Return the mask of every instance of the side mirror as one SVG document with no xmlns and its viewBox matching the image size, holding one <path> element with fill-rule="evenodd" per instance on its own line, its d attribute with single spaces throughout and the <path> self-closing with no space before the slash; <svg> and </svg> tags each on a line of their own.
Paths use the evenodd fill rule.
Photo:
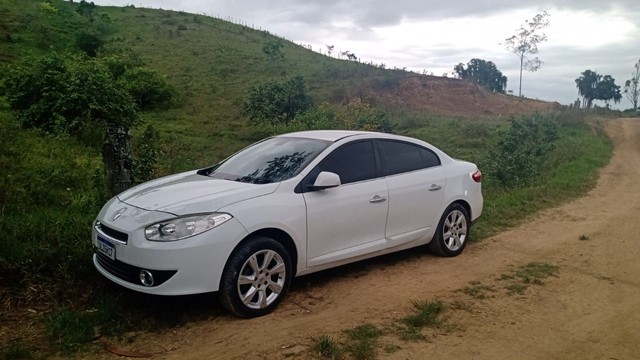
<svg viewBox="0 0 640 360">
<path fill-rule="evenodd" d="M 341 181 L 339 175 L 333 173 L 324 171 L 319 173 L 314 183 L 310 188 L 310 190 L 323 190 L 329 188 L 336 187 L 341 185 Z"/>
</svg>

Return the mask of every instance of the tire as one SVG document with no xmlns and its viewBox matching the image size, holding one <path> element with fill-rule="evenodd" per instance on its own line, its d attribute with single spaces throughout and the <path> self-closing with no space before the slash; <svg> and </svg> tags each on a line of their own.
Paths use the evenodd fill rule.
<svg viewBox="0 0 640 360">
<path fill-rule="evenodd" d="M 457 203 L 452 203 L 445 211 L 439 223 L 432 241 L 428 244 L 429 250 L 439 256 L 450 257 L 459 255 L 464 249 L 468 241 L 468 237 L 471 224 L 467 210 L 461 205 Z"/>
<path fill-rule="evenodd" d="M 234 251 L 228 260 L 221 279 L 219 294 L 220 303 L 229 311 L 238 316 L 246 318 L 263 316 L 274 310 L 287 293 L 291 282 L 292 274 L 292 265 L 289 254 L 282 244 L 270 238 L 264 237 L 256 237 L 244 243 Z"/>
</svg>

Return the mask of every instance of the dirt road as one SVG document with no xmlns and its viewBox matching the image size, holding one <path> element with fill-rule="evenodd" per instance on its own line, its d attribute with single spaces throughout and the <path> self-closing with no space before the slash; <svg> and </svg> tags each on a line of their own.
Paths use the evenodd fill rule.
<svg viewBox="0 0 640 360">
<path fill-rule="evenodd" d="M 455 300 L 466 305 L 462 309 L 449 311 L 449 329 L 429 332 L 427 341 L 405 342 L 398 339 L 393 352 L 377 351 L 380 359 L 640 359 L 640 240 L 637 234 L 640 218 L 640 119 L 610 121 L 607 130 L 616 146 L 612 162 L 602 171 L 597 187 L 585 197 L 560 207 L 545 211 L 524 225 L 468 247 L 460 257 L 452 259 L 436 258 L 416 250 L 296 280 L 290 295 L 275 313 L 258 319 L 239 320 L 221 313 L 211 319 L 194 322 L 173 331 L 141 336 L 131 346 L 141 352 L 154 352 L 157 359 L 246 359 L 313 358 L 310 338 L 323 333 L 338 334 L 343 330 L 363 323 L 390 324 L 411 310 L 411 300 L 440 299 L 449 303 Z M 559 265 L 559 276 L 545 280 L 544 286 L 530 286 L 523 295 L 508 295 L 498 276 L 533 261 Z M 471 283 L 493 288 L 483 300 L 458 291 Z M 103 353 L 98 355 L 107 359 L 115 356 Z"/>
</svg>

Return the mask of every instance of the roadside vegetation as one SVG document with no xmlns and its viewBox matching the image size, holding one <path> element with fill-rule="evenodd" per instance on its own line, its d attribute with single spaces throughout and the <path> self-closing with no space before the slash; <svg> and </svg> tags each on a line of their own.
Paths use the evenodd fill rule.
<svg viewBox="0 0 640 360">
<path fill-rule="evenodd" d="M 496 297 L 510 298 L 515 295 L 524 296 L 530 286 L 543 286 L 549 277 L 558 277 L 560 269 L 557 265 L 541 262 L 532 262 L 515 268 L 502 274 L 498 277 L 483 281 L 475 280 L 457 292 L 469 297 L 451 301 L 433 300 L 412 301 L 412 308 L 405 313 L 390 320 L 377 323 L 364 323 L 352 328 L 348 328 L 333 334 L 323 333 L 309 339 L 310 344 L 307 352 L 318 359 L 350 359 L 363 360 L 376 359 L 381 355 L 398 351 L 412 342 L 429 341 L 438 336 L 459 331 L 465 326 L 456 322 L 456 312 L 477 309 L 477 302 L 490 301 Z M 303 356 L 307 353 L 290 353 L 290 357 Z M 518 301 L 517 296 L 513 301 Z"/>
<path fill-rule="evenodd" d="M 432 301 L 422 300 L 413 302 L 413 310 L 402 317 L 389 322 L 377 325 L 370 323 L 361 324 L 355 327 L 346 329 L 337 335 L 321 334 L 311 339 L 311 353 L 315 356 L 322 359 L 343 359 L 368 360 L 375 359 L 382 353 L 392 353 L 401 349 L 403 343 L 417 341 L 424 341 L 437 332 L 449 332 L 447 326 L 451 325 L 445 315 L 450 309 L 448 305 L 438 300 Z"/>
<path fill-rule="evenodd" d="M 361 95 L 394 89 L 408 73 L 322 56 L 263 31 L 254 30 L 200 15 L 126 7 L 96 7 L 84 2 L 30 1 L 0 1 L 0 192 L 0 322 L 8 325 L 0 334 L 0 358 L 39 358 L 58 352 L 67 355 L 80 350 L 87 342 L 132 330 L 168 327 L 205 315 L 184 315 L 165 303 L 162 316 L 149 307 L 148 299 L 108 284 L 92 269 L 90 236 L 92 221 L 110 194 L 105 174 L 104 145 L 110 124 L 122 125 L 119 111 L 126 111 L 126 128 L 132 135 L 130 162 L 134 182 L 209 165 L 256 140 L 273 134 L 306 129 L 360 129 L 400 133 L 426 140 L 454 156 L 477 163 L 484 174 L 485 212 L 473 230 L 472 239 L 479 240 L 519 223 L 538 210 L 584 195 L 596 182 L 598 169 L 610 159 L 612 146 L 598 122 L 587 121 L 583 112 L 569 109 L 514 117 L 485 116 L 481 118 L 445 117 L 398 106 Z M 334 359 L 339 353 L 367 360 L 372 352 L 394 350 L 381 339 L 391 330 L 364 325 L 344 334 L 346 343 L 336 347 L 332 336 L 318 337 L 316 351 Z M 422 329 L 438 325 L 446 305 L 436 302 L 417 302 L 414 314 L 400 321 L 393 331 L 408 339 L 423 337 Z M 37 96 L 33 93 L 51 86 L 76 85 L 72 95 L 87 100 L 80 108 L 45 91 Z M 101 99 L 89 97 L 109 91 L 123 107 L 103 109 Z M 86 106 L 102 111 L 84 112 Z M 24 83 L 24 79 L 36 79 L 38 83 Z M 21 321 L 38 324 L 23 327 Z M 92 83 L 94 90 L 80 87 Z M 102 80 L 109 86 L 94 86 Z M 69 90 L 54 88 L 56 94 Z"/>
</svg>

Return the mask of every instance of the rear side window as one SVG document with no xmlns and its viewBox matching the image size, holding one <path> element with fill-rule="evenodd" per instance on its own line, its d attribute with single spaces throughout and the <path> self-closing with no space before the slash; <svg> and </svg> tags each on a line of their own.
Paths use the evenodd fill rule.
<svg viewBox="0 0 640 360">
<path fill-rule="evenodd" d="M 381 140 L 378 142 L 385 165 L 385 175 L 387 176 L 427 168 L 440 165 L 440 160 L 436 154 L 430 150 L 415 144 L 398 141 L 386 140 Z"/>
<path fill-rule="evenodd" d="M 360 141 L 344 145 L 335 150 L 330 154 L 319 164 L 317 169 L 314 173 L 325 171 L 336 173 L 340 176 L 341 183 L 344 184 L 371 179 L 377 177 L 376 164 L 374 146 L 371 141 Z"/>
</svg>

